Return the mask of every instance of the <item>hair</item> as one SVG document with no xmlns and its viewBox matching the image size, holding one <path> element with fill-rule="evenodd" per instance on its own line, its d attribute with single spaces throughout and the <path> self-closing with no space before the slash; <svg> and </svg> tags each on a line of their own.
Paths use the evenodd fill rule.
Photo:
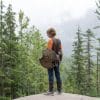
<svg viewBox="0 0 100 100">
<path fill-rule="evenodd" d="M 47 30 L 47 34 L 49 34 L 54 37 L 56 34 L 56 32 L 54 28 L 50 28 Z"/>
</svg>

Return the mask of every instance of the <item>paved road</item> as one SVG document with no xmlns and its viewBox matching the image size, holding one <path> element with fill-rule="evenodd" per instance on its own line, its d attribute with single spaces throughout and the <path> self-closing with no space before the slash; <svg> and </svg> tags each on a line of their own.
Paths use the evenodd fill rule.
<svg viewBox="0 0 100 100">
<path fill-rule="evenodd" d="M 59 95 L 55 94 L 54 96 L 46 96 L 43 94 L 34 95 L 23 97 L 16 99 L 14 100 L 100 100 L 100 98 L 97 98 L 85 96 L 74 94 L 62 93 L 64 94 Z"/>
</svg>

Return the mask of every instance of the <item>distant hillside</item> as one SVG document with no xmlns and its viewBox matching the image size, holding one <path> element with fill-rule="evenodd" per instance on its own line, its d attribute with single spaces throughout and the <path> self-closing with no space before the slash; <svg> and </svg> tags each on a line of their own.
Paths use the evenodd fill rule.
<svg viewBox="0 0 100 100">
<path fill-rule="evenodd" d="M 81 19 L 76 19 L 65 22 L 63 22 L 59 25 L 57 26 L 58 28 L 61 32 L 60 33 L 60 37 L 62 40 L 63 45 L 64 49 L 64 54 L 67 56 L 71 54 L 72 52 L 72 47 L 73 39 L 75 38 L 75 34 L 77 30 L 77 29 L 79 25 L 84 33 L 88 28 L 90 28 L 93 29 L 93 31 L 98 34 L 95 35 L 98 37 L 100 36 L 99 32 L 100 32 L 99 30 L 100 30 L 100 29 L 94 30 L 94 29 L 93 28 L 96 26 L 100 25 L 100 20 L 99 22 L 96 16 L 95 11 L 96 10 L 89 10 L 84 17 L 80 18 Z"/>
</svg>

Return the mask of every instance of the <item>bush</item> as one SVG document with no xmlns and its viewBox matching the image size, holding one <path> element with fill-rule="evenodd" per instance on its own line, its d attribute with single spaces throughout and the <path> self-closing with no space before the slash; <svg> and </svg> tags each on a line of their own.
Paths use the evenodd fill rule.
<svg viewBox="0 0 100 100">
<path fill-rule="evenodd" d="M 0 100 L 11 100 L 11 98 L 7 97 L 0 97 Z"/>
</svg>

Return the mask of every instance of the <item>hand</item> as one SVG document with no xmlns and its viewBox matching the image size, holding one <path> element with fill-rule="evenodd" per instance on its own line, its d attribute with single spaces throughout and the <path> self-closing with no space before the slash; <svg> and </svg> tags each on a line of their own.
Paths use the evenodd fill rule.
<svg viewBox="0 0 100 100">
<path fill-rule="evenodd" d="M 60 57 L 57 53 L 56 57 L 57 55 L 57 61 L 60 61 Z"/>
</svg>

